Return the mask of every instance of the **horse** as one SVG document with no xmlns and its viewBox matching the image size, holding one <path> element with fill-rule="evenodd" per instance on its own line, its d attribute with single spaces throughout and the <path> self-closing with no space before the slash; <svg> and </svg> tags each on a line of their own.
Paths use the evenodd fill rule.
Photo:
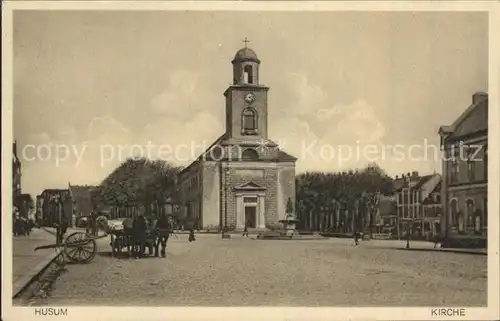
<svg viewBox="0 0 500 321">
<path fill-rule="evenodd" d="M 156 233 L 155 252 L 155 256 L 158 257 L 160 244 L 161 246 L 161 256 L 165 258 L 166 256 L 166 249 L 169 237 L 173 232 L 173 223 L 171 219 L 165 216 L 161 216 L 156 222 L 155 226 L 156 228 Z"/>
</svg>

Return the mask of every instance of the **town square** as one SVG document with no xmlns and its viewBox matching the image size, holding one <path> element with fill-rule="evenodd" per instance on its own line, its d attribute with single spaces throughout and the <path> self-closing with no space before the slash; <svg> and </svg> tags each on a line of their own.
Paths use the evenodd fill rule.
<svg viewBox="0 0 500 321">
<path fill-rule="evenodd" d="M 248 13 L 268 27 L 254 27 L 241 13 L 163 12 L 16 13 L 14 67 L 20 70 L 15 82 L 14 131 L 12 146 L 12 173 L 13 304 L 17 306 L 161 306 L 428 307 L 486 307 L 488 302 L 488 241 L 489 225 L 488 184 L 491 165 L 488 161 L 488 25 L 485 13 L 334 13 L 305 13 L 288 17 L 286 13 Z M 294 30 L 302 45 L 281 36 L 283 27 Z M 213 37 L 187 31 L 190 20 Z M 228 31 L 223 24 L 237 25 L 246 20 L 241 30 Z M 448 36 L 459 28 L 467 29 L 461 37 Z M 337 40 L 332 42 L 327 25 Z"/>
</svg>

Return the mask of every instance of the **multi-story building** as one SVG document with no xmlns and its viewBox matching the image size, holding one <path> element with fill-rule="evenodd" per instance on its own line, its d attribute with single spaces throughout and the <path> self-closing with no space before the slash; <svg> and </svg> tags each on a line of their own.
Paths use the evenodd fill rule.
<svg viewBox="0 0 500 321">
<path fill-rule="evenodd" d="M 379 202 L 378 214 L 380 218 L 376 223 L 376 226 L 378 226 L 378 233 L 386 233 L 391 234 L 396 233 L 397 217 L 397 203 L 396 196 L 392 195 L 391 196 L 387 196 L 381 195 Z"/>
<path fill-rule="evenodd" d="M 69 188 L 73 206 L 73 220 L 75 224 L 80 219 L 83 217 L 89 217 L 93 210 L 92 198 L 91 195 L 92 190 L 96 188 L 96 186 L 84 185 L 73 185 L 69 184 Z"/>
<path fill-rule="evenodd" d="M 443 178 L 441 187 L 442 203 L 444 211 L 442 228 L 441 233 L 447 238 L 459 238 L 463 236 L 470 238 L 486 239 L 488 222 L 487 197 L 488 173 L 488 99 L 487 93 L 475 93 L 472 97 L 472 103 L 455 121 L 451 126 L 442 126 L 439 130 L 441 141 L 441 148 L 444 155 L 442 163 Z"/>
<path fill-rule="evenodd" d="M 46 189 L 41 193 L 40 198 L 41 198 L 40 203 L 42 207 L 42 225 L 47 226 L 52 226 L 57 223 L 64 219 L 70 224 L 72 223 L 73 213 L 73 204 L 70 191 L 69 189 Z"/>
<path fill-rule="evenodd" d="M 396 195 L 397 209 L 397 233 L 398 237 L 405 235 L 410 229 L 413 236 L 424 237 L 430 238 L 439 233 L 440 225 L 441 207 L 439 197 L 438 197 L 441 179 L 441 175 L 436 173 L 430 175 L 420 176 L 418 172 L 407 173 L 401 176 L 402 182 L 395 191 Z M 396 181 L 401 182 L 399 177 L 396 177 Z"/>
<path fill-rule="evenodd" d="M 17 151 L 17 143 L 15 140 L 13 143 L 13 147 L 12 168 L 13 169 L 12 184 L 13 184 L 12 189 L 13 193 L 12 198 L 13 206 L 19 207 L 18 201 L 21 194 L 22 193 L 21 188 L 21 175 L 22 177 L 21 168 L 21 163 L 18 156 Z"/>
</svg>

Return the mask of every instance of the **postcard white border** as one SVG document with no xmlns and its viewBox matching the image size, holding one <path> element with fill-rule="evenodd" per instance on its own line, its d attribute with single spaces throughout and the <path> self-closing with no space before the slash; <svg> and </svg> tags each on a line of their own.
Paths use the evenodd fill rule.
<svg viewBox="0 0 500 321">
<path fill-rule="evenodd" d="M 246 320 L 429 320 L 490 320 L 499 318 L 499 217 L 500 129 L 500 95 L 500 3 L 493 1 L 472 2 L 400 1 L 356 1 L 342 2 L 314 1 L 310 2 L 238 1 L 160 1 L 109 1 L 105 2 L 91 1 L 3 1 L 2 20 L 2 205 L 2 213 L 10 213 L 12 208 L 11 189 L 11 146 L 13 140 L 12 125 L 12 111 L 13 102 L 12 83 L 13 75 L 12 52 L 13 10 L 140 10 L 240 11 L 436 11 L 490 11 L 489 90 L 489 163 L 488 210 L 489 214 L 488 259 L 488 308 L 467 308 L 467 317 L 431 317 L 431 307 L 417 308 L 410 307 L 362 308 L 220 308 L 154 308 L 132 307 L 128 308 L 98 307 L 68 307 L 70 320 L 161 320 L 165 319 L 182 320 L 227 320 L 231 319 Z M 2 313 L 4 320 L 58 319 L 62 317 L 35 317 L 34 308 L 24 307 L 13 307 L 11 300 L 5 298 L 12 297 L 12 240 L 10 227 L 12 223 L 11 215 L 4 215 L 2 225 Z"/>
</svg>

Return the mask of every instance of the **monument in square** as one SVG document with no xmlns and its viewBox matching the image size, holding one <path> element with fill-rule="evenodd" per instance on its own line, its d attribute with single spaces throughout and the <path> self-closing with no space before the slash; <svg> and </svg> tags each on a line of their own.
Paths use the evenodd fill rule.
<svg viewBox="0 0 500 321">
<path fill-rule="evenodd" d="M 225 132 L 201 155 L 181 172 L 179 176 L 180 187 L 179 198 L 184 217 L 191 223 L 195 229 L 212 230 L 243 231 L 246 225 L 249 231 L 263 231 L 280 228 L 280 221 L 286 220 L 286 206 L 288 200 L 295 204 L 295 164 L 297 159 L 280 149 L 277 144 L 268 137 L 268 96 L 269 88 L 260 82 L 260 72 L 261 62 L 254 51 L 246 46 L 249 41 L 245 39 L 245 46 L 237 51 L 232 61 L 233 83 L 224 91 L 225 103 Z"/>
</svg>

